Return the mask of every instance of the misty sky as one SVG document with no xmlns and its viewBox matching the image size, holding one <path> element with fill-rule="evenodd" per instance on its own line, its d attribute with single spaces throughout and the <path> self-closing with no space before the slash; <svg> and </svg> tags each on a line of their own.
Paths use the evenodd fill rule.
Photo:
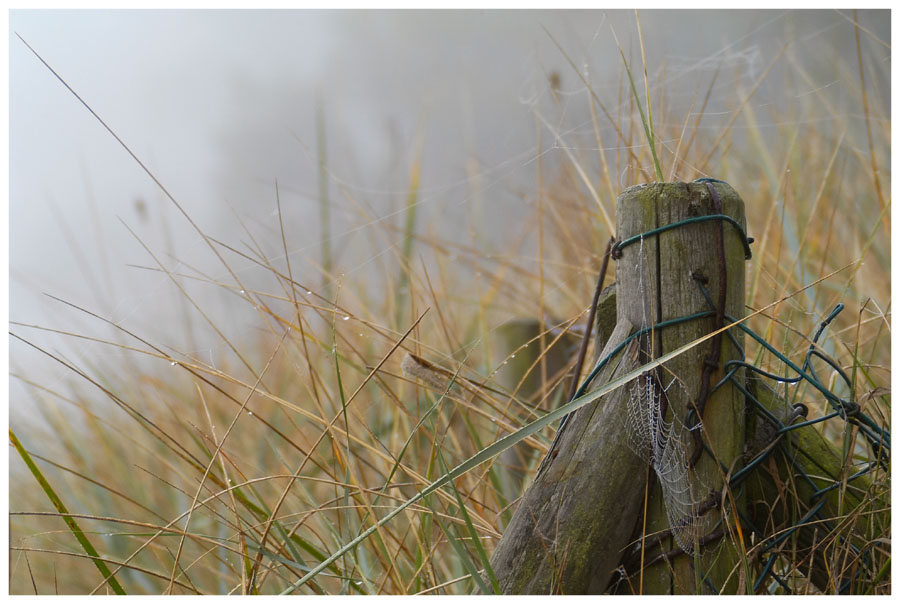
<svg viewBox="0 0 900 604">
<path fill-rule="evenodd" d="M 12 33 L 18 32 L 114 130 L 172 193 L 192 219 L 209 234 L 235 244 L 246 239 L 241 221 L 257 233 L 273 233 L 267 252 L 276 254 L 275 180 L 296 258 L 314 257 L 322 234 L 317 231 L 316 105 L 320 98 L 324 113 L 334 217 L 333 242 L 345 252 L 337 260 L 348 273 L 365 265 L 352 247 L 367 231 L 358 227 L 361 206 L 373 220 L 402 208 L 412 161 L 421 148 L 423 220 L 442 218 L 446 228 L 463 228 L 460 208 L 473 199 L 473 189 L 486 200 L 485 230 L 514 214 L 520 191 L 535 188 L 536 108 L 556 123 L 579 123 L 587 106 L 584 87 L 546 32 L 558 40 L 580 68 L 587 68 L 601 95 L 619 86 L 621 64 L 611 26 L 625 48 L 639 53 L 633 11 L 556 12 L 104 11 L 14 11 L 10 13 L 10 316 L 13 321 L 91 332 L 98 324 L 43 295 L 50 293 L 115 321 L 164 334 L 168 318 L 184 309 L 165 276 L 145 269 L 156 265 L 137 237 L 173 271 L 181 260 L 220 277 L 223 272 L 188 222 L 117 142 Z M 836 53 L 853 46 L 853 26 L 839 13 L 645 11 L 640 15 L 650 65 L 666 65 L 667 98 L 687 108 L 698 87 L 707 85 L 717 68 L 722 74 L 709 107 L 710 126 L 731 108 L 717 98 L 753 83 L 787 37 L 827 43 Z M 31 339 L 54 349 L 63 346 L 54 336 L 16 328 Z M 775 81 L 762 87 L 752 101 L 761 108 L 774 101 L 770 88 L 783 84 Z M 867 17 L 864 24 L 889 41 L 889 20 Z M 10 348 L 12 367 L 35 356 L 15 341 Z M 548 81 L 554 71 L 560 75 L 560 99 L 554 101 Z M 820 86 L 830 86 L 831 75 L 811 69 Z M 547 163 L 563 161 L 561 154 L 549 154 Z M 839 104 L 841 90 L 828 91 Z M 56 377 L 66 371 L 49 364 Z"/>
</svg>

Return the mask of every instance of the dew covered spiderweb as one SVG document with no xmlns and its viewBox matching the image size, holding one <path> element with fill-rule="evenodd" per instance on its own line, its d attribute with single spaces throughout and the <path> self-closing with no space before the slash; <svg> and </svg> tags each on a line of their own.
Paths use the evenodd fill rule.
<svg viewBox="0 0 900 604">
<path fill-rule="evenodd" d="M 631 382 L 629 394 L 626 399 L 627 415 L 627 441 L 630 449 L 652 467 L 659 481 L 670 529 L 679 547 L 687 553 L 691 553 L 701 537 L 711 530 L 710 515 L 702 515 L 700 507 L 708 497 L 709 489 L 690 468 L 692 437 L 691 431 L 678 415 L 677 406 L 670 405 L 670 400 L 689 401 L 689 393 L 678 377 L 666 372 L 664 365 L 656 370 L 646 372 Z M 648 300 L 651 294 L 645 286 L 646 265 L 642 237 L 634 271 L 638 271 L 641 299 Z M 643 321 L 644 326 L 651 324 L 645 303 Z M 702 423 L 692 429 L 701 430 Z"/>
</svg>

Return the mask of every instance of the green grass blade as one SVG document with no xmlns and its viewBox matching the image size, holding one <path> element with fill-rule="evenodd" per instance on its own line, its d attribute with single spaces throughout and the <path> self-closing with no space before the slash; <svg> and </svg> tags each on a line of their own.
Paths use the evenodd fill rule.
<svg viewBox="0 0 900 604">
<path fill-rule="evenodd" d="M 876 585 L 887 575 L 888 575 L 891 568 L 891 560 L 892 559 L 888 558 L 873 579 L 865 595 L 869 595 L 873 594 Z"/>
<path fill-rule="evenodd" d="M 433 511 L 432 515 L 434 519 L 438 524 L 442 532 L 447 538 L 449 542 L 455 551 L 459 560 L 469 573 L 478 586 L 480 593 L 486 594 L 491 592 L 490 591 L 475 567 L 467 550 L 456 535 L 456 531 L 444 523 L 437 512 Z M 428 502 L 429 497 L 424 500 L 430 509 L 435 510 Z"/>
<path fill-rule="evenodd" d="M 403 236 L 403 245 L 400 272 L 395 297 L 395 324 L 398 328 L 403 322 L 405 300 L 407 299 L 405 292 L 410 288 L 410 273 L 412 269 L 411 259 L 415 237 L 416 216 L 418 204 L 421 168 L 421 150 L 413 161 L 410 177 L 409 190 L 407 195 Z"/>
<path fill-rule="evenodd" d="M 428 485 L 417 494 L 390 512 L 373 526 L 368 528 L 355 539 L 345 545 L 317 566 L 314 570 L 281 593 L 288 594 L 304 584 L 332 562 L 357 546 L 371 535 L 381 526 L 385 524 L 422 498 L 436 491 L 451 481 L 459 477 L 556 421 L 579 408 L 596 400 L 635 379 L 643 373 L 663 364 L 705 341 L 720 332 L 734 326 L 730 325 L 720 330 L 703 336 L 630 372 L 604 385 L 597 389 L 554 410 L 516 431 L 501 438 Z"/>
<path fill-rule="evenodd" d="M 321 250 L 323 277 L 323 294 L 325 298 L 330 299 L 332 290 L 331 283 L 332 255 L 330 234 L 331 230 L 330 223 L 330 205 L 328 193 L 328 178 L 327 153 L 325 127 L 325 115 L 322 101 L 319 97 L 316 108 L 316 126 L 319 179 L 319 195 L 320 223 L 322 231 L 321 240 Z"/>
<path fill-rule="evenodd" d="M 69 514 L 68 510 L 34 462 L 22 444 L 18 440 L 13 431 L 9 429 L 10 440 L 31 473 L 40 485 L 50 501 L 59 513 L 70 531 L 82 547 L 86 554 L 91 557 L 95 565 L 117 595 L 128 595 L 119 583 L 88 539 L 75 520 Z"/>
<path fill-rule="evenodd" d="M 650 148 L 658 181 L 663 182 L 664 178 L 657 154 L 654 137 L 652 131 L 652 125 L 645 116 L 629 65 L 621 47 L 619 49 L 626 71 L 630 85 L 641 120 Z M 648 96 L 647 102 L 649 110 L 650 101 Z"/>
<path fill-rule="evenodd" d="M 344 510 L 341 514 L 345 522 L 339 525 L 340 539 L 344 540 L 344 530 L 350 531 L 351 517 L 349 506 L 350 496 L 350 469 L 349 465 L 352 459 L 349 436 L 351 432 L 347 415 L 347 402 L 341 374 L 339 357 L 337 351 L 338 342 L 335 323 L 336 315 L 332 316 L 332 355 L 334 360 L 336 381 L 341 405 L 341 410 L 345 431 L 348 436 L 346 443 L 346 465 L 344 469 L 344 487 L 342 501 Z M 346 595 L 351 580 L 344 580 L 341 589 L 341 595 Z"/>
<path fill-rule="evenodd" d="M 459 507 L 460 513 L 465 523 L 474 547 L 485 570 L 490 580 L 492 590 L 495 595 L 500 595 L 501 591 L 499 586 L 499 582 L 493 570 L 488 557 L 484 549 L 477 531 L 476 531 L 464 502 L 458 490 L 455 485 L 454 481 L 450 481 L 449 484 Z M 479 573 L 475 571 L 473 576 L 481 589 L 481 593 L 485 594 L 489 592 Z M 437 448 L 438 457 L 443 471 L 447 472 L 447 466 L 440 448 Z M 468 556 L 465 555 L 464 562 L 468 561 Z"/>
<path fill-rule="evenodd" d="M 456 371 L 450 379 L 444 391 L 441 395 L 435 402 L 422 416 L 410 432 L 399 452 L 385 481 L 383 486 L 372 502 L 373 508 L 378 503 L 390 484 L 394 476 L 399 469 L 403 458 L 418 430 L 440 407 L 456 382 L 460 371 L 464 365 L 466 358 L 458 366 Z M 361 526 L 365 524 L 369 517 L 368 510 L 362 521 Z"/>
</svg>

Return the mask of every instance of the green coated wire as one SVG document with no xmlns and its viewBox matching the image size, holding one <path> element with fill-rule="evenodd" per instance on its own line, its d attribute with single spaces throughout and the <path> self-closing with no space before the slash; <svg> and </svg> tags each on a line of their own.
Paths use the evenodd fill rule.
<svg viewBox="0 0 900 604">
<path fill-rule="evenodd" d="M 750 328 L 729 315 L 724 316 L 794 372 L 797 377 L 783 377 L 768 372 L 747 362 L 743 348 L 730 328 L 726 333 L 741 358 L 725 362 L 725 376 L 713 387 L 713 392 L 727 383 L 734 385 L 760 414 L 777 427 L 776 436 L 836 418 L 854 424 L 869 443 L 877 458 L 846 479 L 850 482 L 872 471 L 880 465 L 886 466 L 890 448 L 890 431 L 880 426 L 861 410 L 856 402 L 842 399 L 820 381 L 812 363 L 814 357 L 823 361 L 835 370 L 845 383 L 850 384 L 849 378 L 835 362 L 815 348 L 825 330 L 845 307 L 839 303 L 820 324 L 813 337 L 802 366 L 797 365 Z M 822 394 L 834 410 L 830 413 L 798 423 L 786 425 L 759 402 L 735 376 L 741 368 L 762 377 L 782 383 L 795 384 L 805 381 Z M 843 484 L 840 480 L 820 488 L 800 465 L 791 459 L 792 467 L 800 477 L 816 489 L 810 497 L 810 510 L 792 527 L 762 545 L 761 554 L 768 552 L 810 520 L 816 517 L 829 529 L 829 523 L 819 515 L 826 502 L 823 495 Z M 635 339 L 653 331 L 686 322 L 715 316 L 715 310 L 709 310 L 663 321 L 637 331 L 627 338 L 597 363 L 578 388 L 574 398 L 583 396 L 591 383 L 605 365 Z M 747 237 L 741 225 L 731 217 L 724 215 L 709 215 L 691 218 L 657 228 L 621 241 L 614 246 L 612 254 L 620 256 L 623 248 L 645 238 L 687 225 L 713 220 L 721 220 L 733 225 L 737 230 L 745 250 L 745 257 L 749 259 L 751 238 Z M 729 485 L 737 489 L 750 473 L 775 451 L 774 446 L 732 474 Z M 754 592 L 768 576 L 774 579 L 788 592 L 790 587 L 771 569 L 777 556 L 771 554 L 754 584 Z M 698 284 L 709 306 L 715 308 L 710 296 L 702 284 Z M 839 588 L 839 592 L 846 590 L 850 584 L 850 579 Z M 714 179 L 698 179 L 698 182 L 724 182 Z M 562 418 L 558 433 L 563 428 L 568 416 Z M 850 549 L 860 555 L 858 548 L 849 543 Z M 691 420 L 691 409 L 686 420 L 686 426 Z M 868 552 L 863 552 L 864 561 L 868 560 Z M 706 452 L 713 453 L 704 442 Z M 861 565 L 854 578 L 863 571 Z"/>
</svg>

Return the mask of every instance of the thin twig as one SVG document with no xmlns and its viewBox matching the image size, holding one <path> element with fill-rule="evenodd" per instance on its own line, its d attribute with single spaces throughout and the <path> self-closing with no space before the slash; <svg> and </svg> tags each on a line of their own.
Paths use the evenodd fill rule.
<svg viewBox="0 0 900 604">
<path fill-rule="evenodd" d="M 568 394 L 567 400 L 572 400 L 576 393 L 588 346 L 593 330 L 594 321 L 601 291 L 602 291 L 611 251 L 615 241 L 615 237 L 611 237 L 608 242 L 603 258 L 592 302 L 588 316 L 586 328 L 575 366 L 573 375 Z"/>
</svg>

